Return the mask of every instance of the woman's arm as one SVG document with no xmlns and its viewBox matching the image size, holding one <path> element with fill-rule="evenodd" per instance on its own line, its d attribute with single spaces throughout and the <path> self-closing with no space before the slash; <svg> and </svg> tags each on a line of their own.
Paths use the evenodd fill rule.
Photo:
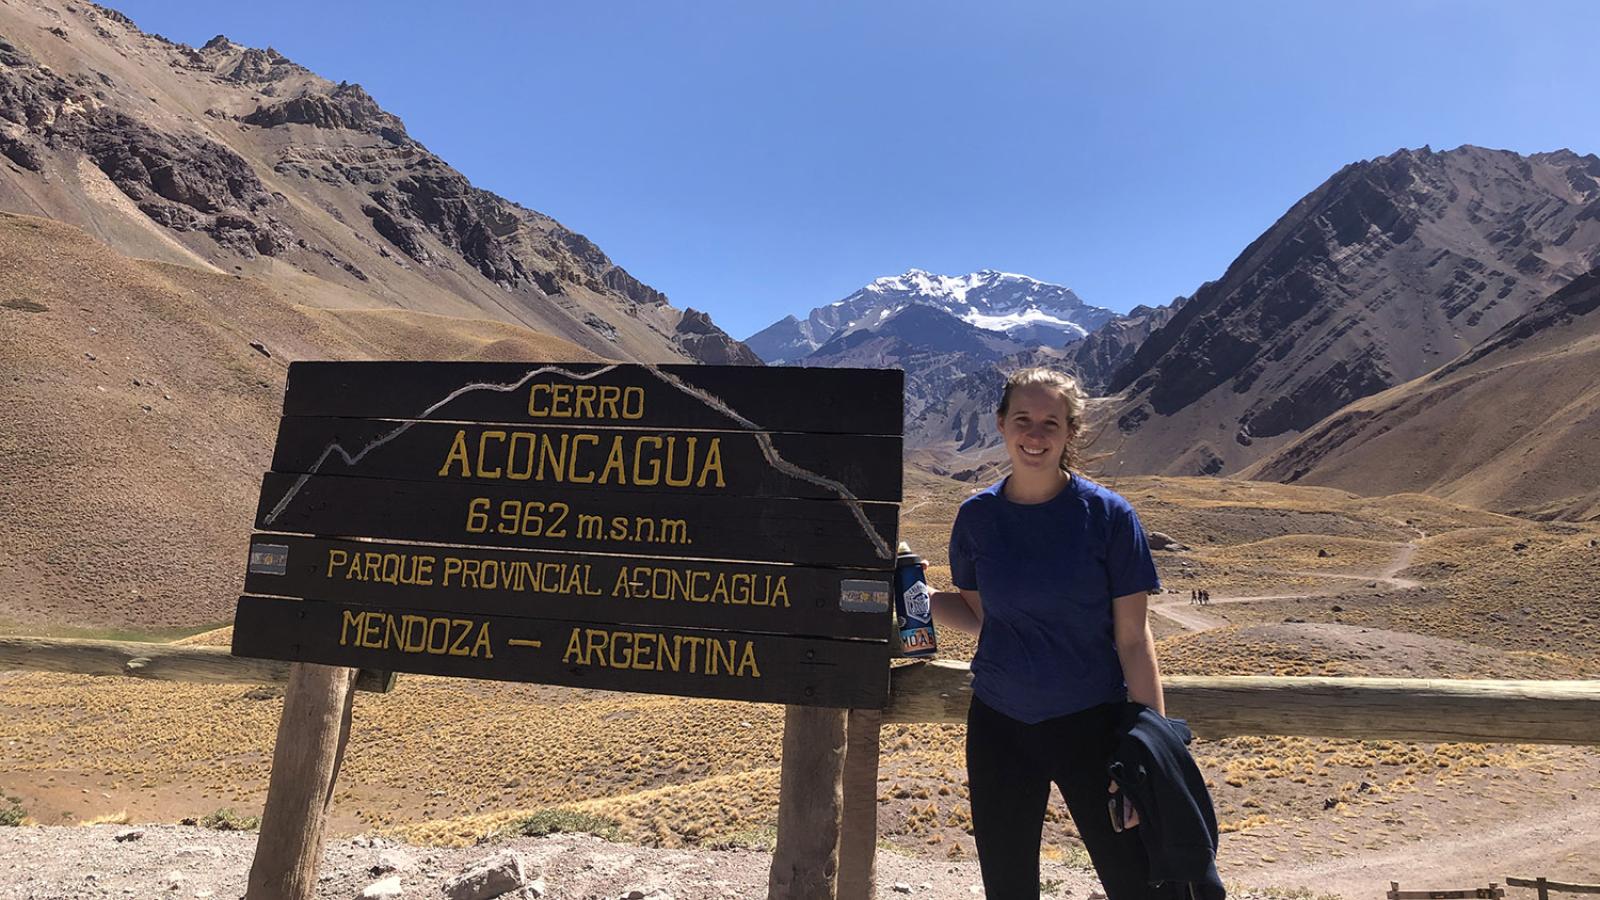
<svg viewBox="0 0 1600 900">
<path fill-rule="evenodd" d="M 960 590 L 959 592 L 951 591 L 934 592 L 931 596 L 933 619 L 937 626 L 951 628 L 978 636 L 982 622 L 982 610 L 980 592 L 973 590 Z"/>
<path fill-rule="evenodd" d="M 1148 593 L 1142 592 L 1114 598 L 1113 603 L 1114 637 L 1130 700 L 1143 704 L 1165 716 L 1164 699 L 1153 637 L 1147 621 Z"/>
</svg>

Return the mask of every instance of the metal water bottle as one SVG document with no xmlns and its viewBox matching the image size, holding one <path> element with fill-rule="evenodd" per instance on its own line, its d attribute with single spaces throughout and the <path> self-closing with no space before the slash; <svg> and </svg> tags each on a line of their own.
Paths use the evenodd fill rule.
<svg viewBox="0 0 1600 900">
<path fill-rule="evenodd" d="M 913 553 L 904 541 L 898 547 L 894 580 L 894 608 L 902 646 L 902 655 L 908 657 L 930 657 L 936 653 L 935 627 L 932 619 L 931 594 L 925 581 L 921 558 Z"/>
</svg>

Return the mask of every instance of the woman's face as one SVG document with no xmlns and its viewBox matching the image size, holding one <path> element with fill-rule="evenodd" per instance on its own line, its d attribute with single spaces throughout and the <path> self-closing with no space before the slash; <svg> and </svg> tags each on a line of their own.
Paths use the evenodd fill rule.
<svg viewBox="0 0 1600 900">
<path fill-rule="evenodd" d="M 1015 472 L 1051 472 L 1059 470 L 1063 453 L 1073 435 L 1069 426 L 1067 401 L 1059 392 L 1043 385 L 1025 385 L 1013 389 L 1006 412 L 996 418 Z"/>
</svg>

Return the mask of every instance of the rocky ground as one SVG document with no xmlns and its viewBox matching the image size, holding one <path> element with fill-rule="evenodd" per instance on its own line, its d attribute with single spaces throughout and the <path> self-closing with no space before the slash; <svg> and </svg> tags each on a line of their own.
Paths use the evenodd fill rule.
<svg viewBox="0 0 1600 900">
<path fill-rule="evenodd" d="M 765 897 L 771 855 L 753 851 L 686 851 L 617 844 L 589 835 L 562 834 L 459 849 L 419 847 L 367 836 L 331 841 L 325 852 L 317 897 L 330 900 L 364 897 L 448 897 L 448 889 L 467 871 L 510 850 L 524 858 L 528 897 L 585 900 L 713 900 Z M 181 826 L 105 826 L 0 828 L 0 900 L 77 900 L 91 898 L 235 898 L 243 896 L 256 835 Z M 946 900 L 982 895 L 976 862 L 935 863 L 880 851 L 876 897 Z M 1099 888 L 1089 871 L 1047 862 L 1043 873 L 1052 896 L 1086 899 Z"/>
</svg>

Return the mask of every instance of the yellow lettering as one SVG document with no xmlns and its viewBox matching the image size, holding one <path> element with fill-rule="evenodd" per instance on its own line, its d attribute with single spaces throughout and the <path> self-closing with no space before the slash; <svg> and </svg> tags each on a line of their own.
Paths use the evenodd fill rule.
<svg viewBox="0 0 1600 900">
<path fill-rule="evenodd" d="M 460 629 L 449 649 L 448 654 L 454 656 L 471 656 L 471 650 L 466 645 L 467 637 L 471 631 L 472 621 L 463 619 L 450 620 L 451 625 Z"/>
<path fill-rule="evenodd" d="M 635 386 L 623 389 L 623 405 L 622 418 L 630 420 L 638 420 L 644 416 L 644 388 Z"/>
<path fill-rule="evenodd" d="M 633 478 L 633 484 L 643 486 L 652 486 L 658 484 L 660 479 L 661 465 L 659 459 L 653 455 L 648 461 L 650 467 L 648 475 L 641 475 L 641 465 L 646 445 L 653 446 L 658 454 L 662 446 L 662 437 L 647 435 L 638 437 L 634 445 Z"/>
<path fill-rule="evenodd" d="M 461 469 L 460 477 L 471 477 L 468 454 L 464 430 L 458 430 L 443 465 L 437 474 L 441 477 L 449 475 L 451 464 L 459 461 Z"/>
<path fill-rule="evenodd" d="M 575 483 L 591 483 L 595 481 L 595 475 L 592 468 L 585 477 L 580 477 L 576 474 L 580 444 L 587 443 L 598 446 L 600 437 L 592 434 L 578 434 L 572 438 L 572 452 L 569 457 L 569 464 L 567 472 L 567 481 Z"/>
<path fill-rule="evenodd" d="M 443 618 L 430 619 L 427 626 L 426 652 L 431 655 L 444 655 L 448 652 L 450 624 L 451 620 Z"/>
<path fill-rule="evenodd" d="M 760 678 L 761 674 L 757 666 L 756 661 L 753 642 L 747 640 L 744 647 L 744 651 L 736 675 L 741 676 L 746 676 L 746 668 L 751 672 L 750 677 Z"/>
<path fill-rule="evenodd" d="M 659 663 L 650 661 L 651 654 L 659 645 L 660 635 L 652 633 L 635 633 L 634 653 L 631 667 L 638 670 L 659 669 Z"/>
<path fill-rule="evenodd" d="M 608 633 L 604 631 L 595 629 L 585 629 L 585 636 L 586 642 L 583 665 L 590 665 L 591 656 L 599 651 L 601 658 L 601 663 L 604 664 L 605 658 L 604 650 L 609 639 Z"/>
<path fill-rule="evenodd" d="M 348 559 L 349 553 L 343 550 L 334 548 L 328 551 L 328 564 L 326 577 L 332 578 L 334 569 L 337 567 L 343 566 Z"/>
<path fill-rule="evenodd" d="M 404 615 L 402 619 L 404 626 L 404 639 L 401 647 L 405 652 L 412 653 L 426 652 L 426 632 L 428 621 L 426 617 L 414 615 Z"/>
<path fill-rule="evenodd" d="M 604 485 L 609 482 L 610 474 L 615 470 L 619 484 L 627 484 L 624 468 L 623 440 L 621 436 L 615 436 L 609 455 L 600 475 L 599 482 Z"/>
<path fill-rule="evenodd" d="M 529 395 L 528 413 L 530 417 L 543 418 L 549 415 L 548 406 L 541 407 L 538 402 L 538 398 L 541 393 L 548 395 L 550 391 L 550 385 L 546 384 L 535 383 L 531 387 Z"/>
<path fill-rule="evenodd" d="M 358 643 L 362 620 L 367 613 L 362 613 L 358 615 L 354 614 L 349 610 L 343 610 L 343 618 L 341 630 L 340 646 L 346 646 L 348 642 L 349 629 L 353 626 L 357 629 L 357 637 Z"/>
<path fill-rule="evenodd" d="M 562 660 L 563 664 L 582 664 L 582 660 L 575 657 L 581 656 L 582 650 L 579 639 L 580 628 L 573 628 L 570 632 L 567 646 L 563 654 Z"/>
<path fill-rule="evenodd" d="M 708 478 L 714 471 L 716 478 L 714 487 L 721 488 L 726 487 L 725 483 L 720 451 L 720 437 L 714 437 L 710 439 L 704 466 L 697 481 L 696 486 L 702 488 L 706 487 Z"/>
<path fill-rule="evenodd" d="M 736 642 L 732 639 L 728 639 L 726 649 L 722 639 L 713 639 L 709 641 L 710 647 L 707 674 L 718 674 L 718 662 L 722 661 L 722 669 L 731 674 L 733 669 L 733 647 Z"/>
<path fill-rule="evenodd" d="M 596 393 L 596 389 L 593 385 L 583 384 L 575 387 L 575 416 L 581 418 L 594 418 L 593 403 Z"/>
<path fill-rule="evenodd" d="M 506 477 L 512 480 L 527 480 L 533 475 L 535 451 L 538 442 L 536 433 L 519 431 L 511 434 L 507 465 Z M 525 464 L 523 468 L 516 468 L 519 461 Z"/>
<path fill-rule="evenodd" d="M 552 385 L 551 394 L 550 416 L 554 417 L 569 418 L 571 414 L 570 402 L 573 388 L 570 384 Z"/>
<path fill-rule="evenodd" d="M 692 436 L 684 439 L 687 445 L 683 474 L 681 478 L 675 479 L 673 473 L 673 464 L 674 454 L 677 438 L 669 436 L 666 441 L 665 483 L 672 487 L 685 487 L 691 484 L 693 480 L 693 470 L 697 438 Z"/>
<path fill-rule="evenodd" d="M 616 419 L 620 417 L 618 406 L 621 394 L 620 389 L 614 386 L 599 386 L 598 406 L 600 418 Z"/>
<path fill-rule="evenodd" d="M 553 477 L 559 481 L 567 465 L 567 454 L 570 435 L 564 433 L 560 435 L 559 456 L 548 434 L 541 443 L 542 450 L 540 456 L 536 475 L 536 479 L 540 481 L 545 480 L 544 472 L 546 462 L 552 463 Z"/>
<path fill-rule="evenodd" d="M 489 621 L 484 621 L 480 626 L 477 637 L 470 655 L 476 658 L 481 650 L 485 659 L 493 659 L 491 642 L 489 636 Z"/>
<path fill-rule="evenodd" d="M 358 644 L 365 647 L 381 647 L 381 640 L 382 618 L 380 614 L 374 613 L 368 613 L 365 617 Z"/>
<path fill-rule="evenodd" d="M 488 442 L 492 438 L 504 443 L 506 436 L 506 432 L 497 430 L 486 430 L 480 434 L 478 443 L 477 462 L 477 476 L 486 479 L 497 479 L 501 477 L 501 468 L 497 467 L 492 470 L 486 468 L 484 460 Z"/>
<path fill-rule="evenodd" d="M 459 576 L 463 566 L 463 560 L 456 557 L 450 556 L 445 558 L 443 573 L 443 586 L 447 587 L 450 586 L 452 576 Z"/>
</svg>

